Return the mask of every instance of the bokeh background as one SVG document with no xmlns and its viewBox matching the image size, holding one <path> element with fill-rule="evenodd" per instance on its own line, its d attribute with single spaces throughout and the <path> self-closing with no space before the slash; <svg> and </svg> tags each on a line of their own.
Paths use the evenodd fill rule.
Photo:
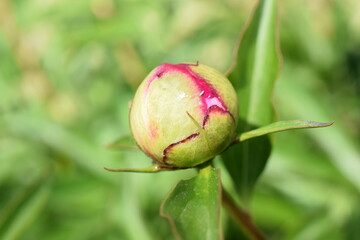
<svg viewBox="0 0 360 240">
<path fill-rule="evenodd" d="M 109 151 L 103 146 L 121 136 L 129 134 L 128 119 L 128 103 L 132 98 L 135 88 L 151 69 L 163 62 L 177 63 L 199 61 L 225 72 L 230 65 L 235 42 L 254 5 L 254 1 L 236 0 L 217 1 L 213 0 L 61 0 L 0 0 L 0 239 L 117 239 L 132 240 L 173 239 L 166 221 L 158 216 L 160 203 L 174 183 L 180 179 L 192 177 L 193 170 L 153 174 L 113 173 L 103 170 L 104 166 L 116 168 L 146 166 L 151 162 L 139 151 Z M 326 122 L 337 120 L 331 128 L 300 130 L 279 134 L 275 137 L 273 154 L 255 190 L 251 208 L 257 223 L 271 239 L 294 239 L 299 240 L 320 239 L 360 239 L 360 2 L 356 0 L 284 0 L 279 1 L 280 39 L 283 55 L 282 72 L 276 86 L 274 100 L 280 120 L 302 119 Z"/>
</svg>

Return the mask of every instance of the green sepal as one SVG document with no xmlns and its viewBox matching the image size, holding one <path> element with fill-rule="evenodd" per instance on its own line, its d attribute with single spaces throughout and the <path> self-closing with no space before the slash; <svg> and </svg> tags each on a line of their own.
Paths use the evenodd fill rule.
<svg viewBox="0 0 360 240">
<path fill-rule="evenodd" d="M 112 169 L 104 167 L 105 170 L 113 172 L 130 172 L 147 173 L 154 173 L 164 171 L 169 171 L 185 169 L 187 168 L 182 168 L 176 167 L 166 166 L 158 164 L 154 164 L 151 166 L 146 168 L 138 169 Z"/>
</svg>

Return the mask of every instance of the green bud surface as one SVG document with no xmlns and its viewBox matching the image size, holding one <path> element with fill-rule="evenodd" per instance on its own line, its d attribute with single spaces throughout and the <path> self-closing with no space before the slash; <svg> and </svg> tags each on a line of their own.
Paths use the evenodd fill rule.
<svg viewBox="0 0 360 240">
<path fill-rule="evenodd" d="M 130 126 L 135 141 L 142 151 L 156 162 L 164 166 L 185 168 L 195 166 L 210 160 L 223 151 L 231 144 L 235 137 L 238 112 L 238 102 L 236 93 L 231 84 L 225 76 L 213 68 L 200 64 L 172 64 L 164 63 L 153 70 L 141 84 L 137 90 L 131 106 L 130 115 Z"/>
</svg>

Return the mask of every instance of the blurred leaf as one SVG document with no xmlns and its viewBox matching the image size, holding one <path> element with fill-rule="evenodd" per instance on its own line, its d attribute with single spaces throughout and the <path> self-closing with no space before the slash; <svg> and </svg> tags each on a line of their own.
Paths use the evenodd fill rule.
<svg viewBox="0 0 360 240">
<path fill-rule="evenodd" d="M 103 169 L 100 159 L 105 158 L 108 151 L 104 150 L 98 145 L 90 142 L 61 125 L 55 124 L 43 118 L 35 117 L 34 117 L 25 113 L 9 114 L 3 117 L 7 131 L 12 134 L 31 141 L 40 142 L 42 145 L 50 148 L 57 152 L 67 155 L 82 168 L 90 172 L 96 176 L 116 184 L 116 180 L 112 179 Z"/>
<path fill-rule="evenodd" d="M 312 82 L 318 81 L 312 71 L 306 74 L 302 73 L 302 68 L 290 68 L 286 67 L 283 75 L 284 81 L 279 81 L 283 94 L 278 94 L 278 102 L 281 103 L 282 107 L 287 114 L 291 113 L 292 117 L 303 118 L 307 116 L 311 116 L 318 119 L 329 119 L 340 118 L 337 121 L 336 126 L 328 129 L 320 133 L 316 131 L 309 131 L 308 133 L 328 156 L 332 162 L 352 184 L 356 187 L 358 192 L 360 192 L 360 154 L 359 141 L 351 136 L 352 129 L 344 119 L 340 119 L 342 115 L 334 115 L 333 106 L 328 103 L 324 102 L 324 98 L 320 99 L 315 92 L 310 92 L 303 83 L 303 79 L 307 78 L 312 80 Z M 290 77 L 294 79 L 291 81 L 285 81 Z M 298 106 L 295 108 L 292 106 Z"/>
<path fill-rule="evenodd" d="M 253 138 L 268 134 L 294 129 L 307 128 L 313 128 L 326 127 L 331 125 L 335 122 L 327 123 L 322 123 L 310 121 L 302 120 L 291 120 L 287 121 L 281 121 L 269 124 L 269 125 L 260 128 L 247 132 L 241 134 L 238 138 L 239 141 L 244 141 Z"/>
<path fill-rule="evenodd" d="M 40 214 L 45 204 L 47 199 L 50 192 L 50 185 L 48 182 L 48 178 L 44 181 L 38 182 L 38 184 L 42 184 L 36 191 L 27 196 L 27 198 L 19 205 L 19 209 L 11 216 L 10 222 L 7 222 L 1 232 L 2 239 L 7 240 L 14 239 L 18 239 L 26 230 L 32 223 Z"/>
<path fill-rule="evenodd" d="M 188 180 L 182 180 L 172 189 L 164 201 L 161 207 L 161 216 L 165 217 L 169 222 L 176 238 L 181 239 L 202 240 L 221 239 L 220 224 L 219 213 L 220 215 L 220 186 L 220 178 L 219 171 L 210 166 L 204 167 L 206 168 L 201 169 L 198 175 Z"/>
<path fill-rule="evenodd" d="M 347 222 L 346 222 L 344 227 L 346 231 L 345 230 L 346 235 L 346 239 L 351 240 L 355 240 L 359 238 L 360 234 L 360 228 L 358 227 L 360 224 L 360 208 L 359 210 L 358 208 L 354 210 L 351 215 Z"/>
<path fill-rule="evenodd" d="M 120 138 L 111 143 L 107 145 L 106 144 L 106 148 L 111 149 L 115 149 L 113 150 L 120 149 L 139 149 L 136 145 L 136 144 L 133 139 L 132 136 L 128 135 L 126 136 L 120 137 Z"/>
<path fill-rule="evenodd" d="M 120 45 L 116 52 L 116 58 L 128 84 L 135 90 L 137 89 L 137 88 L 146 76 L 147 75 L 147 71 L 141 58 L 138 52 L 134 46 L 131 42 L 125 42 Z"/>
<path fill-rule="evenodd" d="M 239 132 L 249 131 L 254 127 L 262 126 L 271 123 L 275 119 L 271 99 L 274 83 L 278 73 L 279 63 L 279 53 L 276 32 L 276 21 L 277 15 L 276 0 L 269 0 L 259 2 L 240 37 L 241 44 L 239 46 L 234 63 L 229 72 L 228 75 L 236 90 L 238 95 L 240 107 L 240 122 L 238 128 Z M 250 194 L 254 184 L 264 168 L 271 151 L 271 147 L 269 139 L 265 136 L 235 145 L 222 154 L 226 166 L 236 185 L 237 190 L 244 200 L 248 198 Z"/>
</svg>

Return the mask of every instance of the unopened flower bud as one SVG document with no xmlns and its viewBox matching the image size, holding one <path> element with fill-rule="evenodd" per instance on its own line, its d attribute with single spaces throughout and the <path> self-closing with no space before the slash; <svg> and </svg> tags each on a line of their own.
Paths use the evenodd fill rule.
<svg viewBox="0 0 360 240">
<path fill-rule="evenodd" d="M 238 102 L 236 93 L 231 84 L 224 75 L 212 68 L 199 64 L 172 64 L 164 63 L 153 70 L 140 85 L 133 100 L 130 112 L 130 125 L 134 139 L 138 145 L 148 156 L 161 165 L 172 167 L 192 167 L 208 161 L 227 148 L 235 138 L 238 110 Z"/>
</svg>

